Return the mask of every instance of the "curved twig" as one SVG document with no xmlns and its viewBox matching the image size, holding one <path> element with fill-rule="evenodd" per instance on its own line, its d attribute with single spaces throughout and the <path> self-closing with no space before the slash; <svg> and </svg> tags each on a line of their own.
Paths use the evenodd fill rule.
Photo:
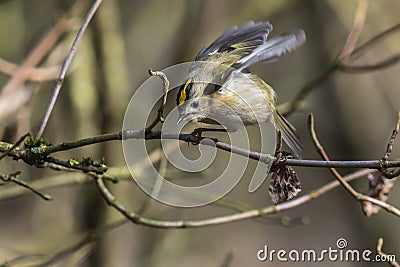
<svg viewBox="0 0 400 267">
<path fill-rule="evenodd" d="M 101 175 L 97 175 L 91 174 L 95 179 L 98 187 L 102 195 L 106 202 L 133 223 L 155 228 L 191 228 L 204 227 L 214 225 L 218 225 L 242 220 L 256 218 L 261 216 L 273 214 L 300 206 L 332 190 L 341 184 L 337 181 L 333 181 L 315 190 L 308 194 L 281 204 L 269 206 L 261 209 L 255 209 L 238 213 L 206 219 L 194 221 L 166 221 L 147 218 L 143 217 L 136 213 L 129 211 L 125 206 L 118 202 L 114 195 L 110 192 L 104 183 Z M 377 172 L 374 170 L 363 170 L 343 177 L 346 182 L 360 178 L 370 173 Z M 400 216 L 400 213 L 395 215 Z"/>
</svg>

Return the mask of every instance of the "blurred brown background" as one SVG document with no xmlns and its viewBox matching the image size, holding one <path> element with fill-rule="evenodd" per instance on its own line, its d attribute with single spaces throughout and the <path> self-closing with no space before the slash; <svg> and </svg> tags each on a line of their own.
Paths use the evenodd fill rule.
<svg viewBox="0 0 400 267">
<path fill-rule="evenodd" d="M 251 69 L 270 83 L 278 93 L 280 103 L 292 100 L 302 86 L 327 68 L 343 46 L 353 22 L 357 1 L 331 0 L 279 1 L 275 0 L 167 1 L 107 0 L 102 4 L 79 45 L 78 50 L 43 138 L 53 144 L 121 130 L 125 109 L 136 88 L 148 78 L 147 68 L 160 69 L 193 59 L 198 51 L 234 24 L 241 25 L 250 20 L 259 21 L 268 20 L 275 26 L 272 35 L 301 27 L 306 32 L 307 41 L 304 47 L 272 64 L 258 65 Z M 305 205 L 277 215 L 305 219 L 306 225 L 296 221 L 287 227 L 277 220 L 248 220 L 206 228 L 179 230 L 160 230 L 128 223 L 102 235 L 98 240 L 61 257 L 53 266 L 223 266 L 224 259 L 231 253 L 233 257 L 229 266 L 283 266 L 291 263 L 269 262 L 258 262 L 256 252 L 265 245 L 273 249 L 326 249 L 330 246 L 335 248 L 337 238 L 346 238 L 350 248 L 375 250 L 378 237 L 384 237 L 384 251 L 400 256 L 400 218 L 383 211 L 370 218 L 365 217 L 358 203 L 341 187 Z M 383 155 L 400 107 L 400 64 L 386 69 L 360 74 L 336 73 L 307 97 L 304 110 L 289 117 L 298 130 L 305 148 L 304 158 L 320 159 L 309 137 L 307 125 L 307 113 L 314 113 L 318 136 L 332 159 L 350 160 L 379 159 Z M 93 183 L 77 183 L 41 190 L 55 198 L 48 203 L 27 191 L 16 197 L 3 196 L 16 185 L 0 186 L 0 264 L 19 256 L 30 256 L 17 266 L 31 266 L 42 259 L 40 255 L 49 255 L 76 242 L 90 232 L 123 217 L 107 206 Z M 40 67 L 52 67 L 61 65 L 90 5 L 89 1 L 82 1 L 68 13 L 75 1 L 1 0 L 0 5 L 0 57 L 19 65 L 45 34 L 65 15 L 69 18 L 67 28 L 48 56 L 41 61 Z M 33 93 L 27 102 L 0 122 L 1 141 L 13 142 L 26 131 L 36 133 L 54 87 L 54 81 L 24 83 Z M 361 44 L 399 22 L 400 1 L 396 0 L 370 1 L 365 24 L 357 45 Z M 212 206 L 190 209 L 173 208 L 153 201 L 144 216 L 153 218 L 171 220 L 208 218 L 234 212 L 226 207 Z M 105 157 L 107 166 L 124 169 L 125 163 L 120 142 L 114 141 L 56 154 L 63 159 L 91 156 L 96 160 Z M 81 174 L 60 172 L 34 168 L 7 158 L 0 162 L 1 173 L 23 170 L 21 179 L 31 182 L 46 178 L 59 179 Z M 130 209 L 137 211 L 149 198 L 125 175 L 120 183 L 109 186 L 120 201 Z M 400 52 L 400 32 L 383 41 L 360 58 L 358 64 L 372 64 Z M 266 185 L 251 195 L 246 190 L 248 185 L 245 179 L 228 197 L 255 207 L 263 207 L 271 204 Z M 296 168 L 302 184 L 304 194 L 334 179 L 326 169 Z M 400 207 L 399 186 L 395 185 L 389 197 L 389 203 Z M 338 266 L 365 266 L 364 262 L 337 262 Z M 353 184 L 361 191 L 367 190 L 367 181 L 359 180 Z M 0 86 L 4 87 L 11 77 L 1 72 Z M 167 175 L 180 178 L 186 175 L 167 168 Z M 398 141 L 391 158 L 399 157 Z M 332 262 L 320 262 L 318 266 L 328 266 Z M 344 175 L 352 170 L 340 170 Z M 295 263 L 307 267 L 310 263 Z M 376 262 L 374 266 L 387 266 Z"/>
</svg>

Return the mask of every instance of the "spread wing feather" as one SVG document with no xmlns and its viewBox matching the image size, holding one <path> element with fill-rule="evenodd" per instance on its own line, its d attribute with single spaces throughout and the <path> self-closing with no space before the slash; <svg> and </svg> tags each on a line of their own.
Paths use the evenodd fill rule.
<svg viewBox="0 0 400 267">
<path fill-rule="evenodd" d="M 269 33 L 272 29 L 272 25 L 268 22 L 255 23 L 251 21 L 240 27 L 234 26 L 225 32 L 219 37 L 211 44 L 201 50 L 198 54 L 195 59 L 197 61 L 207 60 L 208 57 L 216 53 L 229 52 L 234 52 L 235 54 L 239 54 L 243 57 L 248 55 L 256 48 L 266 42 L 267 37 Z"/>
<path fill-rule="evenodd" d="M 249 67 L 254 64 L 259 62 L 272 61 L 285 54 L 294 50 L 305 42 L 305 34 L 303 30 L 296 30 L 298 31 L 289 32 L 281 34 L 271 39 L 260 45 L 249 53 L 247 56 L 243 57 L 239 60 L 232 66 L 240 71 Z"/>
</svg>

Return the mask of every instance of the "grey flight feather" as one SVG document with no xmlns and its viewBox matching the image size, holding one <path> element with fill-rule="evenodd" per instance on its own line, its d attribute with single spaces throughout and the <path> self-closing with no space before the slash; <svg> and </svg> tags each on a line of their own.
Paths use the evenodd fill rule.
<svg viewBox="0 0 400 267">
<path fill-rule="evenodd" d="M 273 27 L 269 22 L 265 22 L 255 23 L 251 21 L 240 27 L 234 26 L 225 32 L 211 44 L 200 51 L 195 60 L 198 61 L 207 60 L 210 55 L 211 57 L 214 53 L 231 52 L 236 53 L 240 50 L 239 54 L 241 55 L 240 59 L 231 66 L 232 67 L 214 78 L 213 84 L 224 84 L 230 77 L 234 70 L 243 71 L 249 67 L 259 62 L 264 62 L 273 61 L 284 54 L 293 51 L 304 43 L 306 39 L 305 34 L 303 30 L 298 30 L 281 34 L 269 40 L 267 40 L 268 35 Z M 211 88 L 209 88 L 205 91 L 206 95 L 212 93 L 219 86 Z M 238 48 L 238 44 L 246 44 L 242 47 Z M 231 51 L 236 49 L 236 51 Z"/>
<path fill-rule="evenodd" d="M 263 44 L 259 46 L 255 49 L 248 55 L 244 57 L 239 60 L 232 66 L 240 71 L 245 69 L 256 63 L 266 61 L 270 61 L 276 59 L 286 53 L 293 51 L 304 43 L 306 38 L 303 30 L 296 30 L 296 31 L 284 33 L 277 36 L 267 41 Z"/>
<path fill-rule="evenodd" d="M 269 33 L 273 27 L 269 22 L 265 22 L 255 23 L 251 21 L 240 27 L 234 26 L 225 32 L 211 44 L 208 46 L 203 48 L 198 54 L 195 59 L 196 61 L 205 60 L 209 56 L 216 52 L 228 52 L 235 48 L 231 47 L 237 44 L 244 43 L 251 44 L 250 49 L 243 51 L 245 55 L 251 53 L 252 50 L 258 46 L 266 42 L 267 37 Z"/>
</svg>

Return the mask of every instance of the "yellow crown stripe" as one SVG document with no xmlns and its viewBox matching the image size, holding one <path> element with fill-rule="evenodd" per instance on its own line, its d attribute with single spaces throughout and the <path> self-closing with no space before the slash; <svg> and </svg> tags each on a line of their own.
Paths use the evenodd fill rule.
<svg viewBox="0 0 400 267">
<path fill-rule="evenodd" d="M 183 91 L 182 89 L 180 93 L 179 104 L 181 104 L 185 101 L 186 97 L 186 93 L 185 88 Z"/>
<path fill-rule="evenodd" d="M 192 84 L 193 78 L 189 78 L 185 84 L 185 85 L 183 89 L 180 93 L 179 104 L 181 104 L 185 101 L 187 96 L 189 93 L 187 89 L 188 89 L 188 86 L 191 82 Z"/>
</svg>

